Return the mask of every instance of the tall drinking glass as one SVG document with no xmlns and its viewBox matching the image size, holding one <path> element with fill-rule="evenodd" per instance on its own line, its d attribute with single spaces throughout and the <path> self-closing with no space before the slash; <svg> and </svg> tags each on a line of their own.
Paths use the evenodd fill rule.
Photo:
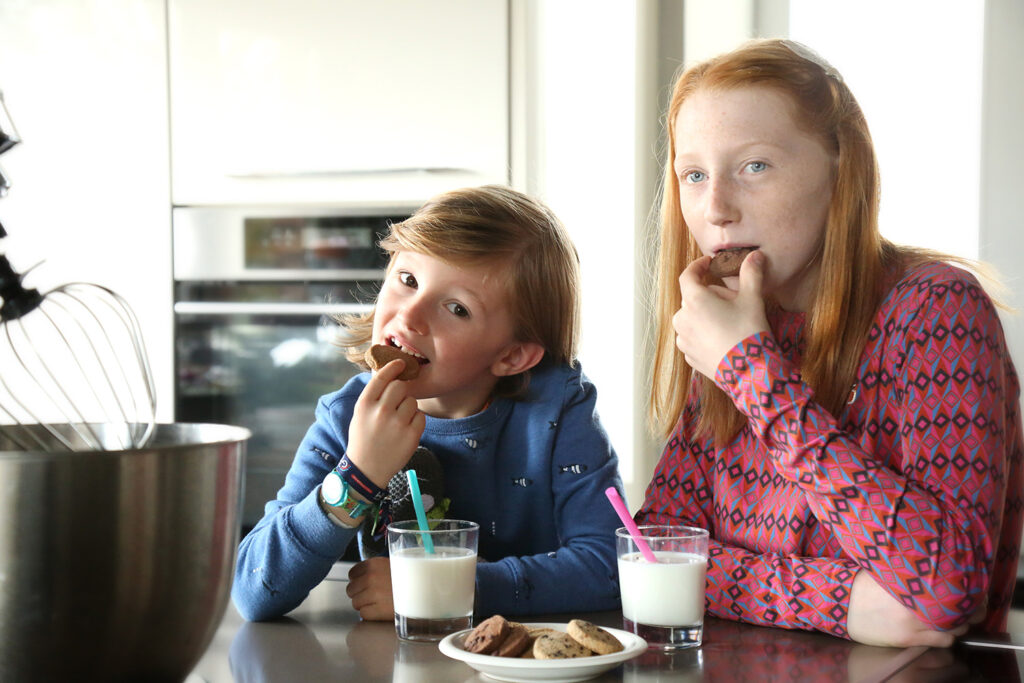
<svg viewBox="0 0 1024 683">
<path fill-rule="evenodd" d="M 643 637 L 652 648 L 671 650 L 699 646 L 702 641 L 706 570 L 708 553 L 708 531 L 694 526 L 639 526 L 641 540 L 650 548 L 657 562 L 652 563 L 646 559 L 627 529 L 619 528 L 616 532 L 619 577 L 624 629 Z"/>
<path fill-rule="evenodd" d="M 428 532 L 420 531 L 416 521 L 394 522 L 388 526 L 388 537 L 396 632 L 404 640 L 438 641 L 448 634 L 472 627 L 479 526 L 475 522 L 456 520 L 438 520 Z"/>
</svg>

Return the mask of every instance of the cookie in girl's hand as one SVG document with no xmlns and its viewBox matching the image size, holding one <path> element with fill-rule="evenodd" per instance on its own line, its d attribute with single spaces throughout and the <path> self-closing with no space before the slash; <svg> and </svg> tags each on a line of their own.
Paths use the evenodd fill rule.
<svg viewBox="0 0 1024 683">
<path fill-rule="evenodd" d="M 396 379 L 403 380 L 413 380 L 419 375 L 420 365 L 415 357 L 393 346 L 377 344 L 371 346 L 365 354 L 364 359 L 368 366 L 375 371 L 380 369 L 395 359 L 400 359 L 404 361 L 406 367 Z"/>
<path fill-rule="evenodd" d="M 733 277 L 739 275 L 740 267 L 747 255 L 756 250 L 754 247 L 736 247 L 722 250 L 715 254 L 710 263 L 709 268 L 709 273 L 713 276 L 718 278 Z"/>
</svg>

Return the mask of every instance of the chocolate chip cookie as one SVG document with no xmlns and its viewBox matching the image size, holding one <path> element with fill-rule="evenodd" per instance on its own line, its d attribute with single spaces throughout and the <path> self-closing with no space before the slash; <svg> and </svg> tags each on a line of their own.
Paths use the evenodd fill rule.
<svg viewBox="0 0 1024 683">
<path fill-rule="evenodd" d="M 599 655 L 610 654 L 622 651 L 624 648 L 621 642 L 610 633 L 590 622 L 579 619 L 573 619 L 568 624 L 566 633 L 583 646 Z"/>
<path fill-rule="evenodd" d="M 502 615 L 495 615 L 479 623 L 467 636 L 462 647 L 468 652 L 479 654 L 490 654 L 496 651 L 508 635 L 511 628 L 510 623 Z"/>
<path fill-rule="evenodd" d="M 587 657 L 593 653 L 566 633 L 549 634 L 545 633 L 537 638 L 533 646 L 533 654 L 535 659 L 561 659 Z"/>
</svg>

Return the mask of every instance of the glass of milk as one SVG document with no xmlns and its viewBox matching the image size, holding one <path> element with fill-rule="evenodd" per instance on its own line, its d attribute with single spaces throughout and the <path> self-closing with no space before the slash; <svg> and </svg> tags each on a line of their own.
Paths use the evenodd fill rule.
<svg viewBox="0 0 1024 683">
<path fill-rule="evenodd" d="M 699 646 L 702 641 L 706 572 L 708 552 L 708 531 L 697 527 L 661 525 L 639 526 L 640 537 L 651 551 L 657 562 L 652 563 L 646 558 L 626 528 L 619 528 L 616 532 L 618 567 L 624 629 L 643 637 L 650 647 L 669 651 Z"/>
<path fill-rule="evenodd" d="M 421 532 L 415 520 L 391 523 L 387 528 L 396 631 L 400 639 L 422 641 L 438 641 L 448 634 L 472 627 L 479 525 L 473 522 L 457 520 L 432 520 L 430 531 Z"/>
</svg>

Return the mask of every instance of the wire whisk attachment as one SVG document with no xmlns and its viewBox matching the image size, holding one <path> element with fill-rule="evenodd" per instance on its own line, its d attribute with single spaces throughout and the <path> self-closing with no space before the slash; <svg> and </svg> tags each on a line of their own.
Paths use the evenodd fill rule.
<svg viewBox="0 0 1024 683">
<path fill-rule="evenodd" d="M 64 284 L 43 294 L 22 285 L 23 276 L 15 272 L 5 255 L 0 255 L 0 400 L 0 432 L 23 449 L 116 450 L 139 448 L 147 443 L 156 425 L 156 392 L 139 322 L 125 299 L 108 288 L 95 284 L 77 282 Z M 43 443 L 36 428 L 26 429 L 30 425 L 41 425 L 53 439 Z"/>
</svg>

